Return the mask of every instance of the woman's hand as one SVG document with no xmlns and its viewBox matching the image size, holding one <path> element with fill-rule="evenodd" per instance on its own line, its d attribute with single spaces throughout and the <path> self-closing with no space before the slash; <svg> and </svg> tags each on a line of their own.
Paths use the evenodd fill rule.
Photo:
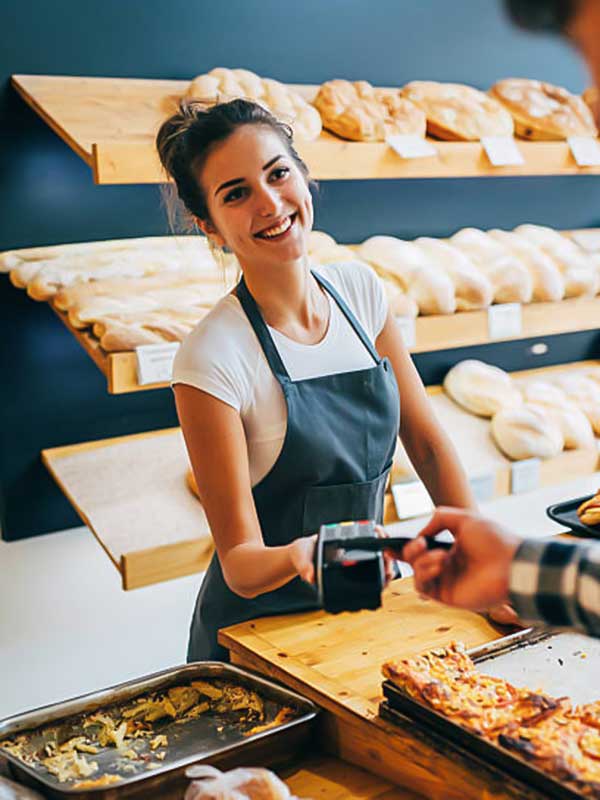
<svg viewBox="0 0 600 800">
<path fill-rule="evenodd" d="M 386 586 L 397 577 L 396 572 L 396 563 L 397 559 L 390 550 L 383 550 L 385 577 L 385 584 Z M 389 538 L 389 535 L 382 525 L 376 525 L 375 530 L 379 538 Z"/>
<path fill-rule="evenodd" d="M 317 538 L 317 534 L 299 538 L 290 543 L 290 558 L 293 567 L 302 580 L 312 584 L 315 584 L 314 563 L 314 555 Z"/>
</svg>

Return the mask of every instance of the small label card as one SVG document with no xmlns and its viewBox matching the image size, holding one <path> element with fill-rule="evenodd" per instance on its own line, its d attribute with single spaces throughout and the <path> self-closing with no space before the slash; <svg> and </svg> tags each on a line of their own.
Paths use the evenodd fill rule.
<svg viewBox="0 0 600 800">
<path fill-rule="evenodd" d="M 512 494 L 519 494 L 537 489 L 540 485 L 540 471 L 541 463 L 539 458 L 531 458 L 518 461 L 511 464 L 511 490 Z"/>
<path fill-rule="evenodd" d="M 515 141 L 512 137 L 493 136 L 486 136 L 481 138 L 482 145 L 490 162 L 494 166 L 499 166 L 520 165 L 524 164 L 524 159 Z"/>
<path fill-rule="evenodd" d="M 518 303 L 505 303 L 490 306 L 488 310 L 488 334 L 490 339 L 497 340 L 511 338 L 520 336 L 522 332 L 522 306 Z"/>
<path fill-rule="evenodd" d="M 179 342 L 173 342 L 171 343 L 148 345 L 143 345 L 136 348 L 138 383 L 140 385 L 166 382 L 170 380 L 172 376 L 172 371 L 173 361 L 179 347 Z"/>
<path fill-rule="evenodd" d="M 432 143 L 422 137 L 415 135 L 389 135 L 386 140 L 388 145 L 401 157 L 407 159 L 438 156 L 438 151 Z"/>
<path fill-rule="evenodd" d="M 600 144 L 597 139 L 590 137 L 574 136 L 567 139 L 572 154 L 578 166 L 595 166 L 600 165 Z"/>
<path fill-rule="evenodd" d="M 495 477 L 493 473 L 488 473 L 469 478 L 469 483 L 474 496 L 477 501 L 481 503 L 493 499 L 495 492 Z"/>
<path fill-rule="evenodd" d="M 571 237 L 578 245 L 588 252 L 593 253 L 600 251 L 600 229 L 595 228 L 573 231 Z"/>
<path fill-rule="evenodd" d="M 428 514 L 434 509 L 433 503 L 424 485 L 421 481 L 412 481 L 408 482 L 392 484 L 392 492 L 398 518 L 403 520 Z"/>
<path fill-rule="evenodd" d="M 398 316 L 395 318 L 400 330 L 404 343 L 409 350 L 416 346 L 416 326 L 415 319 L 411 317 L 402 316 Z"/>
</svg>

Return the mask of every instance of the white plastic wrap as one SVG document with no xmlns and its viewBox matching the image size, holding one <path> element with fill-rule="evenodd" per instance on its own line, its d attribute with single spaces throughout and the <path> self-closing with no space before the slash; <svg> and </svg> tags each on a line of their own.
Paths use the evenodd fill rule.
<svg viewBox="0 0 600 800">
<path fill-rule="evenodd" d="M 193 780 L 185 793 L 184 800 L 294 800 L 290 794 L 288 787 L 272 772 L 263 768 L 237 768 L 227 772 L 223 772 L 211 766 L 203 765 L 189 767 L 185 775 Z"/>
</svg>

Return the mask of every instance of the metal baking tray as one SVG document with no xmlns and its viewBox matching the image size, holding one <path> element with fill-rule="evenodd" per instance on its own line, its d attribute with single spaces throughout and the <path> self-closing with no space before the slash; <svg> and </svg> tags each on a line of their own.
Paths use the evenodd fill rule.
<svg viewBox="0 0 600 800">
<path fill-rule="evenodd" d="M 96 692 L 0 720 L 0 741 L 25 732 L 34 733 L 34 747 L 44 743 L 41 730 L 51 726 L 53 733 L 62 742 L 81 733 L 81 715 L 109 709 L 151 692 L 160 691 L 198 679 L 227 681 L 256 691 L 264 702 L 266 722 L 270 721 L 283 706 L 291 707 L 298 713 L 295 718 L 274 728 L 245 736 L 242 728 L 218 714 L 207 712 L 182 724 L 175 720 L 156 725 L 156 734 L 166 733 L 169 743 L 163 763 L 158 761 L 150 772 L 145 765 L 134 774 L 123 774 L 123 756 L 115 747 L 105 748 L 91 757 L 98 763 L 98 770 L 91 778 L 117 773 L 124 778 L 118 783 L 103 787 L 77 788 L 51 774 L 40 764 L 35 766 L 24 763 L 12 754 L 0 747 L 0 760 L 5 760 L 14 779 L 43 793 L 46 797 L 78 799 L 150 797 L 166 791 L 182 794 L 189 782 L 184 775 L 185 769 L 193 763 L 205 762 L 226 767 L 248 764 L 265 766 L 288 760 L 310 744 L 313 721 L 318 713 L 317 707 L 310 701 L 298 694 L 235 666 L 218 662 L 200 662 L 173 668 Z"/>
<path fill-rule="evenodd" d="M 577 514 L 577 508 L 584 502 L 595 495 L 587 495 L 582 497 L 576 498 L 549 506 L 546 511 L 549 518 L 558 523 L 569 528 L 576 534 L 587 537 L 600 538 L 600 525 L 596 526 L 590 526 L 581 522 Z"/>
<path fill-rule="evenodd" d="M 563 686 L 553 696 L 569 694 L 575 702 L 587 702 L 598 697 L 597 674 L 600 667 L 600 642 L 578 634 L 552 633 L 544 629 L 527 629 L 469 651 L 471 657 L 486 674 L 504 678 L 519 685 L 528 685 L 533 689 L 556 685 Z M 580 800 L 584 796 L 571 784 L 561 782 L 497 744 L 492 743 L 451 721 L 437 712 L 405 694 L 389 680 L 383 682 L 384 701 L 380 704 L 379 715 L 392 722 L 405 722 L 406 716 L 440 734 L 453 744 L 474 754 L 541 792 L 542 796 L 559 800 Z M 577 682 L 583 683 L 581 667 L 585 663 L 588 678 L 585 682 L 594 695 L 586 696 L 577 688 Z M 570 671 L 575 673 L 568 686 L 555 676 L 567 676 Z"/>
</svg>

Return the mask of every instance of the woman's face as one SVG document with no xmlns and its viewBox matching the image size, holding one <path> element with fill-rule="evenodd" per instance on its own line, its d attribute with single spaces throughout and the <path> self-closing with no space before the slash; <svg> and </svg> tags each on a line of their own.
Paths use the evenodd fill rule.
<svg viewBox="0 0 600 800">
<path fill-rule="evenodd" d="M 313 217 L 312 199 L 305 178 L 277 134 L 265 125 L 247 124 L 239 128 L 209 154 L 199 176 L 207 201 L 211 221 L 201 223 L 201 227 L 220 246 L 225 245 L 234 252 L 242 266 L 290 263 L 303 258 L 307 251 L 307 237 L 312 227 Z"/>
</svg>

